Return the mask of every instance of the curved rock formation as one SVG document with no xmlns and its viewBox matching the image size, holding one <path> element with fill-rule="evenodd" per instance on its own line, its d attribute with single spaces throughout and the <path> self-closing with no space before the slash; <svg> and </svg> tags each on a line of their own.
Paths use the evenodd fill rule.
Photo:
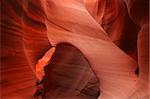
<svg viewBox="0 0 150 99">
<path fill-rule="evenodd" d="M 149 9 L 148 7 L 149 1 L 143 0 L 72 0 L 1 0 L 1 16 L 0 20 L 1 42 L 1 76 L 0 80 L 1 94 L 1 99 L 31 99 L 35 98 L 58 99 L 136 99 L 149 99 Z M 56 50 L 53 49 L 54 46 Z"/>
</svg>

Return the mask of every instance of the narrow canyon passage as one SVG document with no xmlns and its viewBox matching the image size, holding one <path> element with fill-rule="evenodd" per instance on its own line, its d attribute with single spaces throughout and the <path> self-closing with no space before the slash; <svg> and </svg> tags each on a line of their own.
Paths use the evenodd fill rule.
<svg viewBox="0 0 150 99">
<path fill-rule="evenodd" d="M 1 72 L 0 81 L 0 92 L 1 99 L 52 99 L 149 99 L 149 24 L 149 1 L 143 0 L 1 0 L 0 3 L 1 13 L 0 17 L 1 45 L 1 61 L 0 74 Z"/>
</svg>

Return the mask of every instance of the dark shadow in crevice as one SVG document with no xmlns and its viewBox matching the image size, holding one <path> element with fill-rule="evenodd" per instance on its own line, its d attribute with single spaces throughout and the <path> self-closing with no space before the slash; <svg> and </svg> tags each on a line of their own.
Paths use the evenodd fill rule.
<svg viewBox="0 0 150 99">
<path fill-rule="evenodd" d="M 62 43 L 57 45 L 55 53 L 52 57 L 50 63 L 44 68 L 45 70 L 45 80 L 43 83 L 43 91 L 44 93 L 43 98 L 46 99 L 88 99 L 97 99 L 97 98 L 99 95 L 99 84 L 98 80 L 95 75 L 91 69 L 89 64 L 87 60 L 86 60 L 81 52 L 75 47 L 70 44 L 66 43 Z"/>
</svg>

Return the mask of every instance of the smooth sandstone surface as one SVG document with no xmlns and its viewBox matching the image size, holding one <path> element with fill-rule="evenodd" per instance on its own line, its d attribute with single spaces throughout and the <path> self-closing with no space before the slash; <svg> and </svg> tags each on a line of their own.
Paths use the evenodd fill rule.
<svg viewBox="0 0 150 99">
<path fill-rule="evenodd" d="M 41 97 L 48 99 L 123 99 L 149 99 L 149 22 L 149 14 L 148 7 L 149 2 L 145 0 L 77 0 L 1 0 L 1 16 L 0 20 L 1 42 L 1 65 L 0 74 L 1 72 L 0 84 L 1 90 L 0 90 L 2 99 L 32 99 L 41 96 L 34 96 L 40 86 L 42 86 L 44 95 Z M 36 82 L 42 81 L 43 75 L 47 79 L 37 87 Z M 139 71 L 138 76 L 135 72 L 139 66 Z"/>
</svg>

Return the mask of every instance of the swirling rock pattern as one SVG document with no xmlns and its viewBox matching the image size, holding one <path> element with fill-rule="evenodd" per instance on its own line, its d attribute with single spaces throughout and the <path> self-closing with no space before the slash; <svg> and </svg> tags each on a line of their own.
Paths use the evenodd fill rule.
<svg viewBox="0 0 150 99">
<path fill-rule="evenodd" d="M 68 0 L 1 0 L 1 16 L 0 20 L 1 42 L 1 76 L 0 80 L 1 94 L 1 99 L 31 99 L 35 98 L 58 99 L 136 99 L 149 99 L 149 7 L 149 1 L 143 0 Z M 139 67 L 139 73 L 135 73 L 137 69 Z M 57 49 L 52 51 L 51 52 L 53 46 Z M 37 86 L 35 84 L 41 81 Z"/>
</svg>

